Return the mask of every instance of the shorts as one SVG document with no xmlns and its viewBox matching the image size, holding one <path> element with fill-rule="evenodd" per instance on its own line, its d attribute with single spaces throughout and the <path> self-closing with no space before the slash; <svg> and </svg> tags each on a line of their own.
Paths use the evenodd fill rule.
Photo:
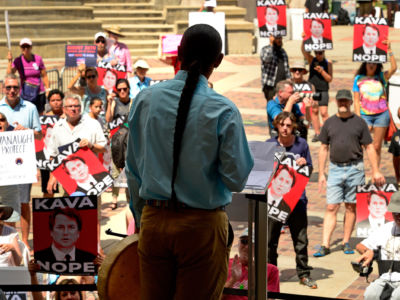
<svg viewBox="0 0 400 300">
<path fill-rule="evenodd" d="M 361 116 L 365 121 L 369 127 L 388 127 L 390 122 L 390 117 L 389 110 L 385 110 L 387 111 L 378 114 L 368 115 L 361 114 Z"/>
<path fill-rule="evenodd" d="M 318 101 L 318 106 L 328 106 L 329 102 L 329 92 L 327 91 L 319 91 L 317 92 L 321 94 L 321 99 L 322 100 Z"/>
<path fill-rule="evenodd" d="M 350 203 L 356 204 L 356 189 L 357 185 L 363 185 L 365 182 L 364 165 L 363 161 L 359 162 L 349 166 L 339 166 L 331 162 L 329 166 L 329 171 L 327 183 L 327 204 L 331 204 Z"/>
<path fill-rule="evenodd" d="M 21 184 L 17 186 L 19 187 L 18 188 L 20 203 L 22 203 L 26 204 L 30 202 L 31 194 L 31 190 L 32 184 Z"/>
</svg>

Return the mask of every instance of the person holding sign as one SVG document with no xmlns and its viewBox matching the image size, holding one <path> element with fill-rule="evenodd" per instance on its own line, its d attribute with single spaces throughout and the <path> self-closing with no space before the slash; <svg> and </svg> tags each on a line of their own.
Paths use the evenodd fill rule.
<svg viewBox="0 0 400 300">
<path fill-rule="evenodd" d="M 388 107 L 386 90 L 388 81 L 397 69 L 397 64 L 393 53 L 391 49 L 390 42 L 386 41 L 388 47 L 388 51 L 390 59 L 390 69 L 384 72 L 382 63 L 371 63 L 363 62 L 358 70 L 354 79 L 353 89 L 354 95 L 354 109 L 356 114 L 362 117 L 367 124 L 369 129 L 373 136 L 373 144 L 378 156 L 378 163 L 380 163 L 382 143 L 390 122 L 390 116 Z"/>
<path fill-rule="evenodd" d="M 317 288 L 316 282 L 310 278 L 310 270 L 312 269 L 308 264 L 308 257 L 307 248 L 308 244 L 307 229 L 307 204 L 308 200 L 304 190 L 301 196 L 295 207 L 286 220 L 290 230 L 296 255 L 296 268 L 297 274 L 300 280 L 300 283 L 313 289 Z M 302 166 L 307 165 L 312 167 L 312 163 L 310 151 L 306 140 L 293 134 L 296 127 L 296 118 L 292 113 L 284 111 L 279 114 L 274 120 L 274 125 L 278 132 L 278 136 L 266 141 L 274 143 L 285 148 L 286 156 L 291 156 L 295 159 L 298 166 Z M 290 212 L 290 209 L 283 199 L 284 194 L 288 193 L 295 183 L 296 177 L 295 172 L 284 164 L 280 171 L 276 172 L 270 186 L 267 199 L 270 205 L 279 206 L 283 209 L 282 204 L 288 208 L 285 210 Z M 282 223 L 272 218 L 268 218 L 268 262 L 277 266 L 277 257 L 278 259 L 277 249 L 281 232 Z M 282 205 L 275 202 L 279 201 Z"/>
<path fill-rule="evenodd" d="M 108 52 L 111 59 L 111 65 L 114 66 L 118 64 L 124 66 L 128 76 L 129 78 L 132 72 L 132 67 L 131 56 L 128 48 L 125 44 L 118 41 L 119 38 L 125 36 L 121 32 L 120 26 L 113 25 L 105 29 L 109 36 L 108 43 L 109 43 Z"/>
</svg>

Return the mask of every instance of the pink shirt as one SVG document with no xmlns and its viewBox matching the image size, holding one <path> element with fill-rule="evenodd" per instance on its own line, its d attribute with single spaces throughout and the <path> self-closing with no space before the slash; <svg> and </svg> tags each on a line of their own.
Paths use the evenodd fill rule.
<svg viewBox="0 0 400 300">
<path fill-rule="evenodd" d="M 24 72 L 26 79 L 27 82 L 35 85 L 39 85 L 40 83 L 40 92 L 41 92 L 45 91 L 43 82 L 41 79 L 41 70 L 45 69 L 45 67 L 42 58 L 38 55 L 34 55 L 36 59 L 31 61 L 27 62 L 25 58 L 22 54 L 21 59 L 22 57 L 22 64 L 24 68 Z M 16 69 L 15 63 L 15 59 L 12 64 L 12 67 Z M 18 73 L 20 73 L 19 71 L 18 69 Z M 21 78 L 21 74 L 19 74 L 20 76 Z"/>
<path fill-rule="evenodd" d="M 116 44 L 111 46 L 109 49 L 109 55 L 113 58 L 117 59 L 119 64 L 125 66 L 126 68 L 126 72 L 132 72 L 132 65 L 131 56 L 128 48 L 124 43 L 116 42 Z"/>
</svg>

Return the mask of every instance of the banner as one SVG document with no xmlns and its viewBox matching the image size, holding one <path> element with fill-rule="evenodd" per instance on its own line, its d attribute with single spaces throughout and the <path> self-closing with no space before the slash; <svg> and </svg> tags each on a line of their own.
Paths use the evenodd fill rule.
<svg viewBox="0 0 400 300">
<path fill-rule="evenodd" d="M 42 115 L 41 117 L 40 115 L 40 120 L 42 132 L 42 137 L 40 140 L 36 139 L 35 140 L 36 160 L 37 168 L 42 169 L 46 169 L 44 166 L 44 161 L 49 160 L 50 156 L 48 152 L 47 151 L 47 146 L 49 142 L 52 135 L 53 128 L 55 123 L 59 120 L 59 116 L 53 115 Z"/>
<path fill-rule="evenodd" d="M 301 167 L 296 164 L 296 160 L 291 153 L 284 153 L 283 158 L 279 158 L 280 154 L 275 154 L 275 168 L 278 163 L 277 169 L 268 187 L 268 193 L 267 197 L 268 205 L 268 216 L 280 222 L 285 223 L 288 216 L 295 207 L 306 187 L 312 172 L 312 167 L 307 165 L 301 166 Z"/>
<path fill-rule="evenodd" d="M 306 52 L 316 51 L 333 50 L 331 27 L 331 21 L 328 13 L 304 13 L 303 18 L 303 30 L 305 34 L 304 39 L 304 48 Z"/>
<path fill-rule="evenodd" d="M 284 0 L 257 0 L 257 14 L 259 30 L 260 37 L 279 36 L 286 36 L 286 4 Z"/>
<path fill-rule="evenodd" d="M 32 198 L 33 222 L 33 235 L 34 257 L 40 268 L 39 272 L 65 274 L 74 274 L 95 275 L 98 271 L 93 261 L 97 255 L 98 238 L 97 230 L 98 225 L 97 208 L 97 196 L 78 196 L 76 197 L 48 198 Z"/>
<path fill-rule="evenodd" d="M 357 186 L 356 198 L 357 202 L 356 237 L 367 237 L 385 223 L 393 220 L 391 213 L 387 211 L 387 207 L 390 202 L 392 194 L 397 191 L 397 185 L 393 184 L 385 184 L 380 187 L 373 185 L 367 185 Z"/>
<path fill-rule="evenodd" d="M 74 142 L 62 147 L 63 149 L 53 160 L 44 162 L 44 167 L 50 170 L 67 193 L 72 196 L 93 195 L 98 196 L 110 186 L 112 185 L 113 179 L 93 152 L 87 148 L 79 148 L 80 139 L 78 139 Z"/>
<path fill-rule="evenodd" d="M 85 64 L 87 68 L 88 67 L 96 67 L 97 59 L 97 45 L 65 45 L 65 67 L 75 67 L 81 64 Z"/>
<path fill-rule="evenodd" d="M 385 18 L 363 17 L 356 17 L 354 25 L 353 48 L 353 61 L 362 62 L 384 63 L 388 60 L 386 56 L 387 50 L 387 45 L 382 43 L 384 41 L 388 39 L 388 26 Z"/>
<path fill-rule="evenodd" d="M 116 115 L 112 121 L 108 123 L 108 126 L 110 130 L 109 137 L 110 141 L 112 137 L 120 128 L 127 120 L 126 121 L 126 116 L 124 116 Z"/>
<path fill-rule="evenodd" d="M 177 56 L 178 54 L 178 47 L 180 44 L 183 35 L 175 34 L 167 34 L 169 35 L 165 35 L 161 36 L 161 49 L 162 55 L 173 55 Z"/>
<path fill-rule="evenodd" d="M 116 86 L 117 79 L 125 78 L 127 77 L 127 73 L 126 68 L 124 65 L 119 65 L 119 64 L 112 66 L 110 62 L 102 61 L 101 61 L 97 64 L 98 80 L 98 85 L 103 86 L 107 91 L 110 95 L 113 92 L 117 93 L 115 84 Z"/>
<path fill-rule="evenodd" d="M 35 152 L 34 135 L 33 130 L 20 130 L 16 131 L 12 131 L 0 132 L 0 186 L 9 185 L 25 184 L 37 182 L 36 172 L 36 161 Z"/>
</svg>

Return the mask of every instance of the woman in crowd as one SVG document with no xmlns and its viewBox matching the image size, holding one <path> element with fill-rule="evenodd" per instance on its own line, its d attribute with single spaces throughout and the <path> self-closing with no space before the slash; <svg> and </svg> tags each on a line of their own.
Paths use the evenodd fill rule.
<svg viewBox="0 0 400 300">
<path fill-rule="evenodd" d="M 89 111 L 88 116 L 98 121 L 103 129 L 104 130 L 106 126 L 106 125 L 103 119 L 101 118 L 100 117 L 100 113 L 102 112 L 103 108 L 103 104 L 102 99 L 94 97 L 95 98 L 91 98 L 89 104 Z"/>
<path fill-rule="evenodd" d="M 1 201 L 0 204 L 0 267 L 18 266 L 21 264 L 22 256 L 21 251 L 18 244 L 18 234 L 15 228 L 4 224 L 4 220 L 9 219 L 13 212 L 13 208 L 6 205 Z M 8 187 L 2 187 L 3 189 Z"/>
<path fill-rule="evenodd" d="M 315 56 L 311 55 L 311 52 L 306 52 L 304 46 L 304 41 L 303 41 L 301 49 L 304 57 L 308 62 L 310 66 L 309 82 L 310 82 L 314 85 L 316 93 L 321 93 L 321 101 L 314 101 L 312 108 L 312 113 L 311 115 L 312 123 L 315 133 L 315 135 L 312 140 L 313 142 L 317 142 L 320 131 L 321 126 L 319 118 L 319 112 L 321 115 L 322 121 L 325 122 L 328 117 L 329 89 L 329 84 L 333 78 L 333 73 L 332 62 L 325 57 L 325 51 L 314 51 Z"/>
<path fill-rule="evenodd" d="M 38 55 L 32 53 L 32 44 L 31 40 L 27 38 L 23 38 L 20 42 L 21 54 L 13 62 L 13 57 L 11 51 L 8 52 L 8 59 L 7 74 L 13 73 L 14 74 L 18 71 L 21 81 L 21 98 L 31 102 L 37 107 L 39 114 L 42 114 L 44 110 L 46 102 L 46 94 L 50 89 L 46 70 L 42 58 Z"/>
<path fill-rule="evenodd" d="M 386 91 L 387 83 L 390 78 L 397 70 L 397 64 L 389 42 L 385 41 L 388 46 L 388 54 L 390 58 L 390 69 L 387 71 L 383 71 L 383 65 L 380 63 L 362 63 L 356 74 L 353 87 L 354 97 L 354 109 L 355 113 L 363 118 L 366 122 L 373 137 L 373 144 L 378 156 L 378 162 L 380 162 L 382 144 L 385 134 L 390 122 L 390 116 L 387 101 L 387 96 Z"/>
<path fill-rule="evenodd" d="M 78 94 L 82 97 L 83 103 L 83 113 L 89 113 L 90 100 L 93 98 L 100 98 L 103 103 L 103 107 L 107 107 L 107 90 L 97 84 L 98 77 L 98 73 L 95 67 L 87 67 L 86 68 L 84 64 L 80 64 L 78 68 L 77 74 L 75 76 L 68 85 L 68 89 L 72 92 Z M 80 77 L 84 77 L 86 81 L 86 86 L 75 87 L 75 83 L 79 80 Z"/>
</svg>

